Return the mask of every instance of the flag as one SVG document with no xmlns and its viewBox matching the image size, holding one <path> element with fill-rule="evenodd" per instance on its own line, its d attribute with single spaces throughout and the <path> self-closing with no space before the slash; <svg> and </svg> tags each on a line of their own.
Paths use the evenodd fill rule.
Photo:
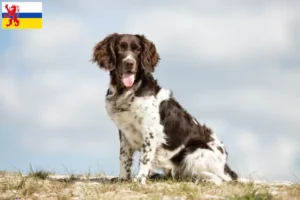
<svg viewBox="0 0 300 200">
<path fill-rule="evenodd" d="M 41 29 L 42 27 L 42 2 L 2 2 L 2 29 Z"/>
</svg>

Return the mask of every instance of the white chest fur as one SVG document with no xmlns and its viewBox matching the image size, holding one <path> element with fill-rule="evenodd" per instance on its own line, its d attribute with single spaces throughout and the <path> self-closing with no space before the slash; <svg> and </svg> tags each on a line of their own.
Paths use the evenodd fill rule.
<svg viewBox="0 0 300 200">
<path fill-rule="evenodd" d="M 130 90 L 125 93 L 121 95 L 114 95 L 114 89 L 110 86 L 111 94 L 106 97 L 106 109 L 110 118 L 114 121 L 116 125 L 123 133 L 133 149 L 138 150 L 142 147 L 143 143 L 144 136 L 150 132 L 152 133 L 155 139 L 156 137 L 157 143 L 162 143 L 165 141 L 163 131 L 163 127 L 160 123 L 159 106 L 162 101 L 170 98 L 170 90 L 161 89 L 159 93 L 155 96 L 138 97 L 134 96 L 134 92 Z"/>
</svg>

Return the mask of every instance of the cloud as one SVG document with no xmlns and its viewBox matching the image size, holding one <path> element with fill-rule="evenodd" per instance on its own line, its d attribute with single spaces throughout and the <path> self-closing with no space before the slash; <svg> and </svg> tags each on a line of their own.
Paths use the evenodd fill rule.
<svg viewBox="0 0 300 200">
<path fill-rule="evenodd" d="M 51 69 L 56 68 L 60 68 L 62 67 L 60 63 L 72 65 L 72 64 L 76 64 L 72 61 L 77 61 L 80 59 L 75 57 L 76 53 L 82 53 L 84 48 L 86 47 L 85 43 L 87 42 L 88 34 L 84 24 L 80 19 L 74 20 L 75 16 L 69 15 L 58 15 L 54 16 L 50 16 L 44 20 L 43 24 L 44 28 L 38 32 L 28 32 L 24 34 L 20 34 L 19 40 L 22 48 L 22 54 L 24 58 L 27 62 L 28 66 L 41 68 L 44 69 L 51 65 Z M 72 67 L 70 66 L 64 66 L 63 68 Z M 88 61 L 87 57 L 85 61 Z"/>
<path fill-rule="evenodd" d="M 195 101 L 202 103 L 195 104 L 202 109 L 213 110 L 229 110 L 241 112 L 254 114 L 259 113 L 260 116 L 266 117 L 270 119 L 274 116 L 278 117 L 279 120 L 287 119 L 291 121 L 298 122 L 300 118 L 300 95 L 293 93 L 286 93 L 282 91 L 269 91 L 253 89 L 246 89 L 241 90 L 220 90 L 204 93 L 206 94 L 199 94 Z"/>
<path fill-rule="evenodd" d="M 181 9 L 172 8 L 168 10 L 164 9 L 142 10 L 139 12 L 135 12 L 127 18 L 125 26 L 126 31 L 131 32 L 146 33 L 157 45 L 160 52 L 192 57 L 212 63 L 231 63 L 245 61 L 258 57 L 278 56 L 289 51 L 291 47 L 292 43 L 290 35 L 293 27 L 289 25 L 291 20 L 288 15 L 289 10 L 282 10 L 280 6 L 273 5 L 257 12 L 249 12 L 233 11 L 230 8 L 216 15 L 212 15 L 207 13 L 191 12 Z"/>
<path fill-rule="evenodd" d="M 281 136 L 278 140 L 269 135 L 269 140 L 267 141 L 264 140 L 259 136 L 265 132 L 250 132 L 246 130 L 239 130 L 239 131 L 231 133 L 232 135 L 231 139 L 235 141 L 230 144 L 229 158 L 231 155 L 231 160 L 235 160 L 235 161 L 233 166 L 238 170 L 240 175 L 244 177 L 247 176 L 252 178 L 268 180 L 275 180 L 273 179 L 282 180 L 294 180 L 293 173 L 299 174 L 300 171 L 297 165 L 294 161 L 295 158 L 299 157 L 299 149 L 295 141 L 290 140 L 288 136 Z"/>
<path fill-rule="evenodd" d="M 105 114 L 104 105 L 104 96 L 106 88 L 106 83 L 81 75 L 67 71 L 58 70 L 45 73 L 36 73 L 24 78 L 20 82 L 16 77 L 8 75 L 1 77 L 1 102 L 4 115 L 7 121 L 13 122 L 13 124 L 23 127 L 25 134 L 18 137 L 23 142 L 25 138 L 33 143 L 26 146 L 34 149 L 37 137 L 41 139 L 41 147 L 40 151 L 47 147 L 47 143 L 51 143 L 51 140 L 60 138 L 63 140 L 74 142 L 74 140 L 81 141 L 80 137 L 86 138 L 85 140 L 94 141 L 89 136 L 98 138 L 98 140 L 101 144 L 101 131 L 109 121 Z"/>
</svg>

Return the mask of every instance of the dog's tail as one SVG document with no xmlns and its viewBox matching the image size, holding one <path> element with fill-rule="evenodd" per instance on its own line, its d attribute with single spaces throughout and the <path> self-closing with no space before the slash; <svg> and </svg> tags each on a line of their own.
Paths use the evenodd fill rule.
<svg viewBox="0 0 300 200">
<path fill-rule="evenodd" d="M 224 167 L 225 174 L 228 174 L 232 179 L 233 180 L 237 180 L 238 179 L 238 175 L 233 171 L 231 170 L 227 163 L 226 163 Z"/>
</svg>

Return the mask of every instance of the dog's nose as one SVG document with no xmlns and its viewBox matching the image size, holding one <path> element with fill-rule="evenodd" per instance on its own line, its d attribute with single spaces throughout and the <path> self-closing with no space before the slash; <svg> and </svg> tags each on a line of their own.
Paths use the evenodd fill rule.
<svg viewBox="0 0 300 200">
<path fill-rule="evenodd" d="M 128 60 L 124 61 L 124 63 L 126 71 L 131 71 L 134 65 L 134 61 L 132 60 Z"/>
</svg>

